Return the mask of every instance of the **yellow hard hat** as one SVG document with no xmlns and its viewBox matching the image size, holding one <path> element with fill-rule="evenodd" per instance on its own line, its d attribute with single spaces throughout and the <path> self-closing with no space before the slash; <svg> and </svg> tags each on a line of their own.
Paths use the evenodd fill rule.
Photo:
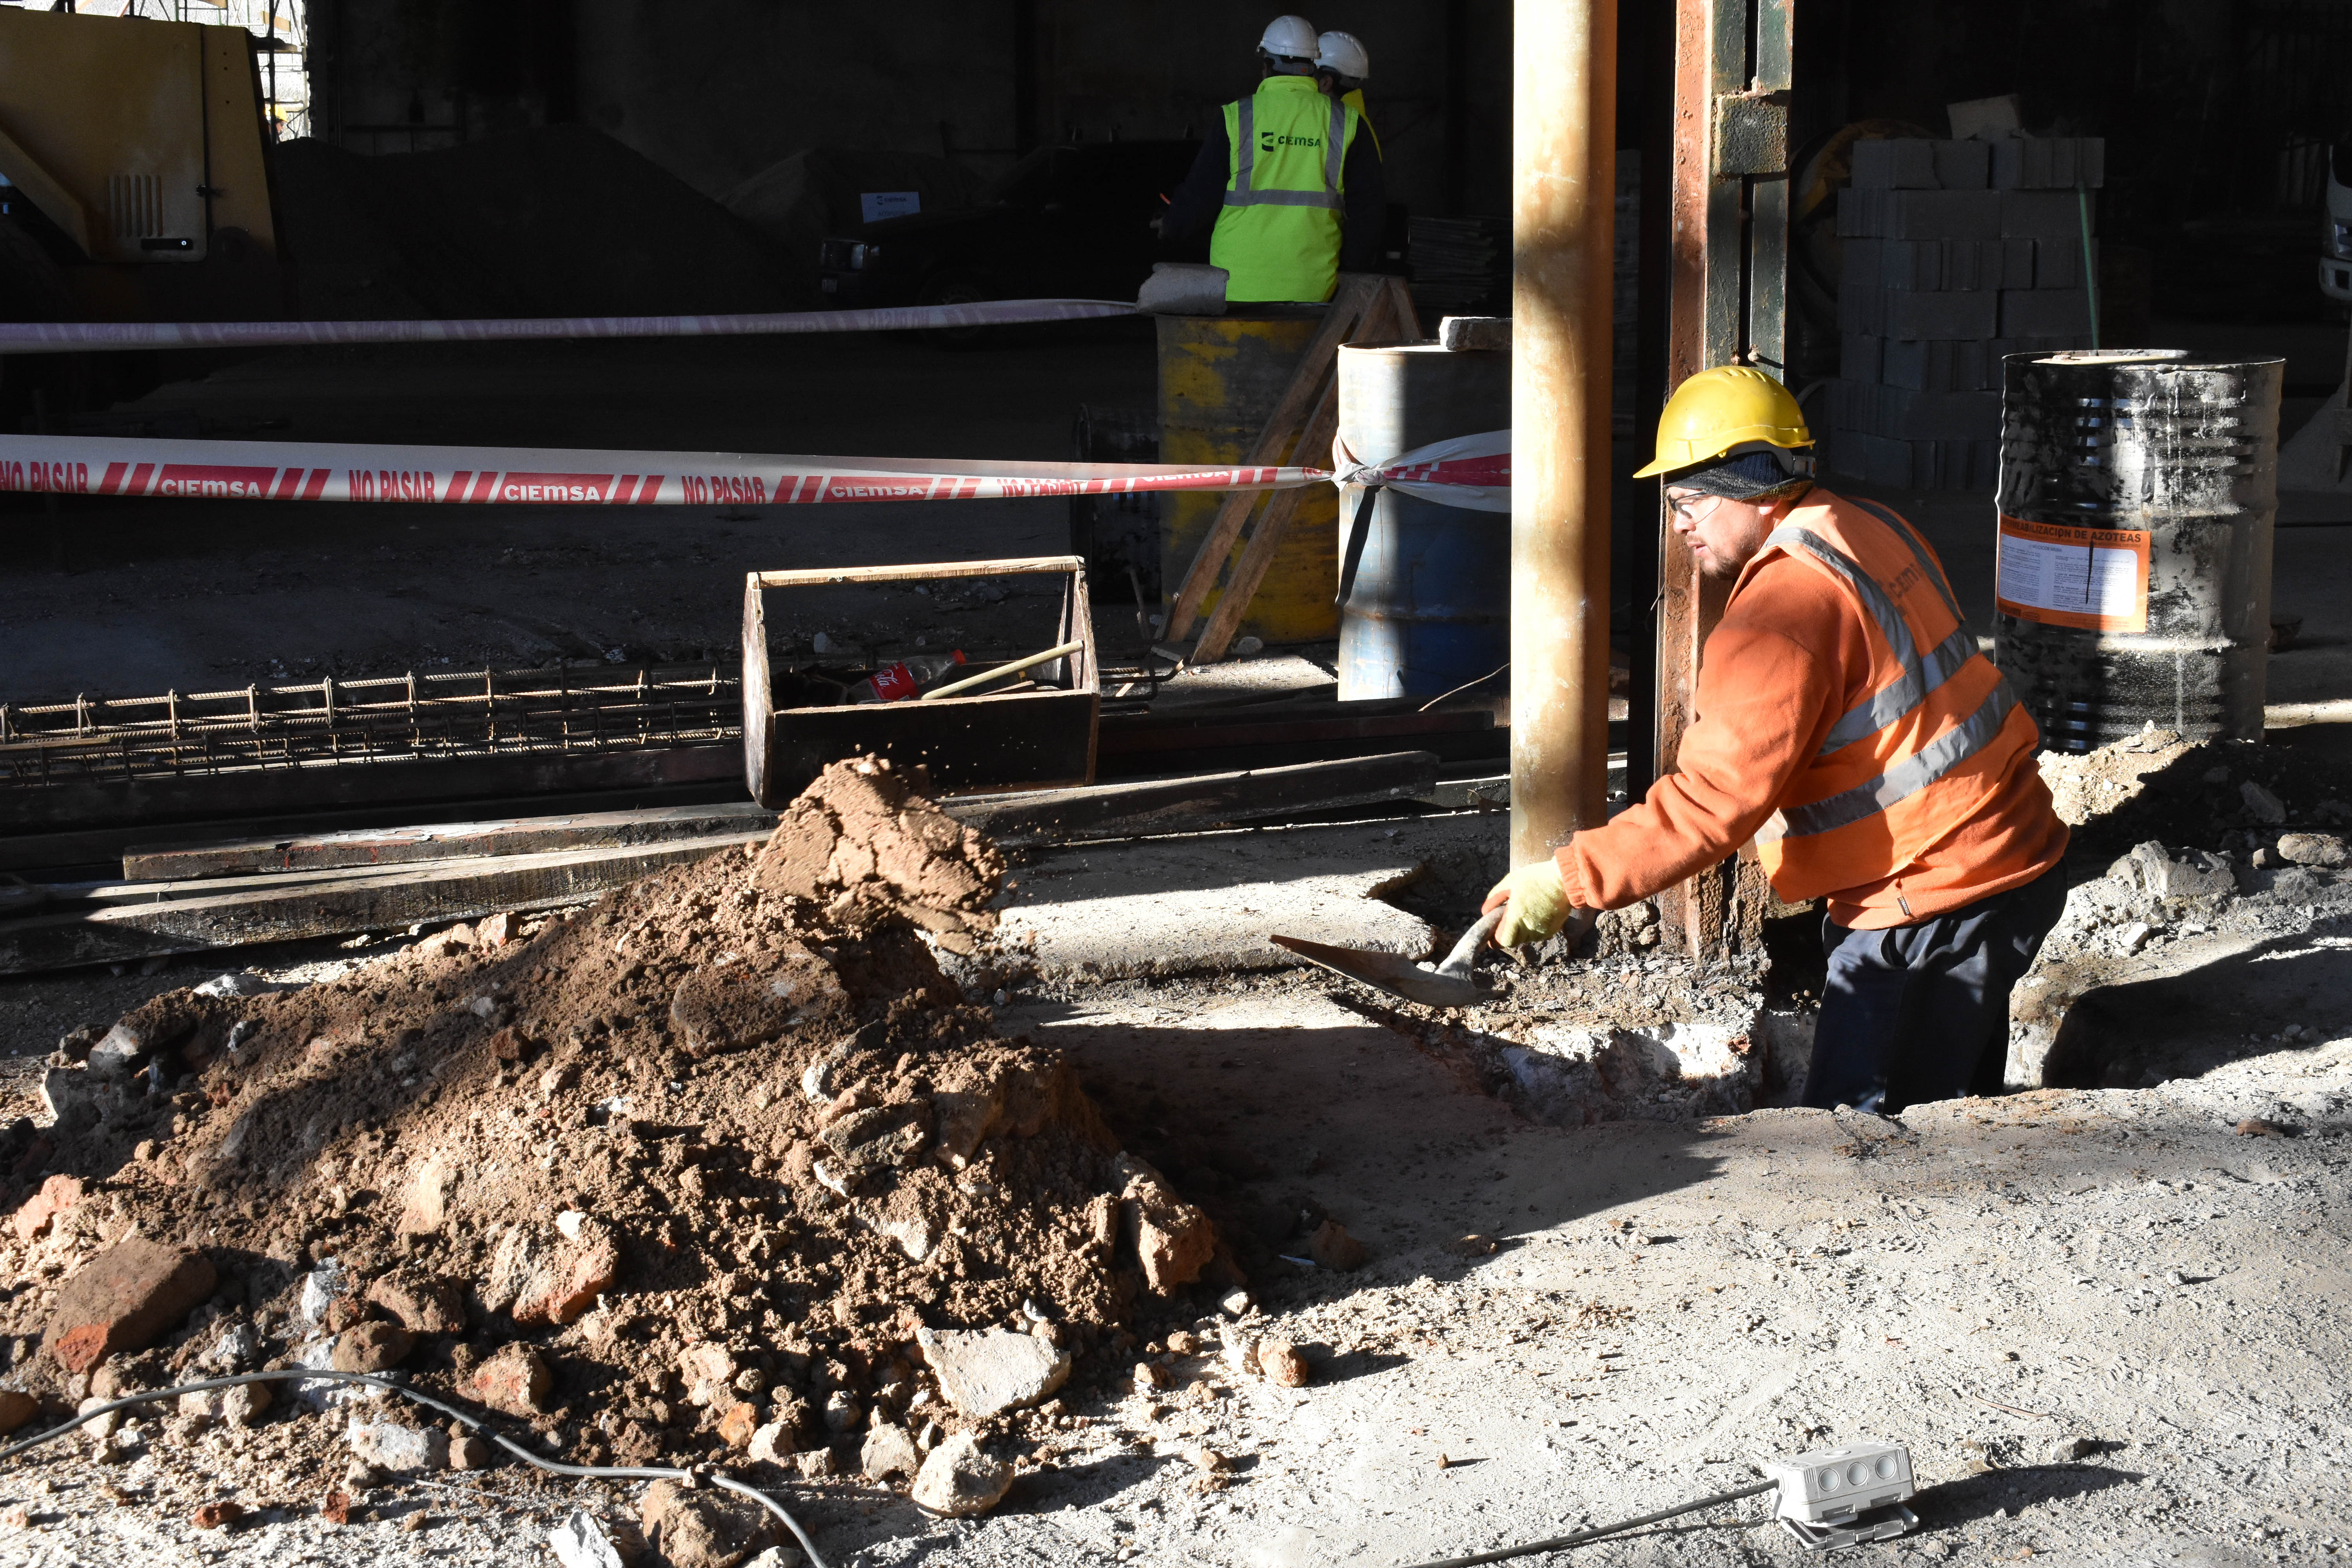
<svg viewBox="0 0 2352 1568">
<path fill-rule="evenodd" d="M 1652 477 L 1727 455 L 1743 444 L 1760 443 L 1785 449 L 1811 446 L 1812 439 L 1796 398 L 1778 379 L 1756 368 L 1727 365 L 1703 370 L 1684 380 L 1668 400 L 1659 419 L 1655 459 L 1633 477 Z"/>
</svg>

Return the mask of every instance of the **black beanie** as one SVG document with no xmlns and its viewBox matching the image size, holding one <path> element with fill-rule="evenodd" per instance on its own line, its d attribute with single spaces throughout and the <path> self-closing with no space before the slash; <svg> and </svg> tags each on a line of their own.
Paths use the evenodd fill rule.
<svg viewBox="0 0 2352 1568">
<path fill-rule="evenodd" d="M 1789 472 L 1773 453 L 1752 450 L 1715 458 L 1664 476 L 1664 484 L 1743 502 L 1800 484 L 1810 484 L 1810 474 Z M 1810 457 L 1810 448 L 1800 448 L 1799 453 Z"/>
</svg>

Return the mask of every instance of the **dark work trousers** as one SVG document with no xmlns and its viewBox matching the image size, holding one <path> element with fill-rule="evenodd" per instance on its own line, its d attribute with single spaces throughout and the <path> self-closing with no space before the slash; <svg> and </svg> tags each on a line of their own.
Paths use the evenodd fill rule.
<svg viewBox="0 0 2352 1568">
<path fill-rule="evenodd" d="M 2063 910 L 2066 889 L 2059 867 L 2033 881 L 1913 925 L 1856 931 L 1823 919 L 1828 971 L 1801 1104 L 1828 1110 L 1842 1105 L 1889 1116 L 1916 1102 L 2000 1092 L 2006 1060 L 2011 987 L 2024 974 Z"/>
</svg>

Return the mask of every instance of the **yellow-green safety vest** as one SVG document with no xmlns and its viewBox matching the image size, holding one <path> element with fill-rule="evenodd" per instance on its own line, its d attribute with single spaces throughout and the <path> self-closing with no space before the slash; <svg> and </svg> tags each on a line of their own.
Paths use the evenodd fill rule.
<svg viewBox="0 0 2352 1568">
<path fill-rule="evenodd" d="M 1266 79 L 1252 97 L 1223 106 L 1224 125 L 1232 152 L 1224 202 L 1211 241 L 1211 262 L 1230 273 L 1226 297 L 1233 301 L 1325 301 L 1335 289 L 1342 230 L 1344 156 L 1363 120 L 1355 110 L 1322 93 L 1312 78 L 1280 76 Z"/>
</svg>

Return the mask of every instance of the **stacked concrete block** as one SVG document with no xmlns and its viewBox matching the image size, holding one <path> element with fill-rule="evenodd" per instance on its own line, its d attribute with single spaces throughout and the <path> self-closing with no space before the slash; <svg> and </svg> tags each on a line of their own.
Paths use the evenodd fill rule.
<svg viewBox="0 0 2352 1568">
<path fill-rule="evenodd" d="M 2075 188 L 2095 189 L 2103 177 L 2104 143 L 2096 138 L 2011 138 L 1999 141 L 1880 140 L 1853 144 L 1852 185 L 1840 197 L 1837 231 L 1843 240 L 1839 304 L 1841 376 L 1829 388 L 1825 455 L 1830 468 L 1875 483 L 1917 489 L 1988 487 L 1997 479 L 2001 361 L 2006 354 L 2088 346 L 2091 321 L 2084 232 L 2089 202 Z"/>
</svg>

